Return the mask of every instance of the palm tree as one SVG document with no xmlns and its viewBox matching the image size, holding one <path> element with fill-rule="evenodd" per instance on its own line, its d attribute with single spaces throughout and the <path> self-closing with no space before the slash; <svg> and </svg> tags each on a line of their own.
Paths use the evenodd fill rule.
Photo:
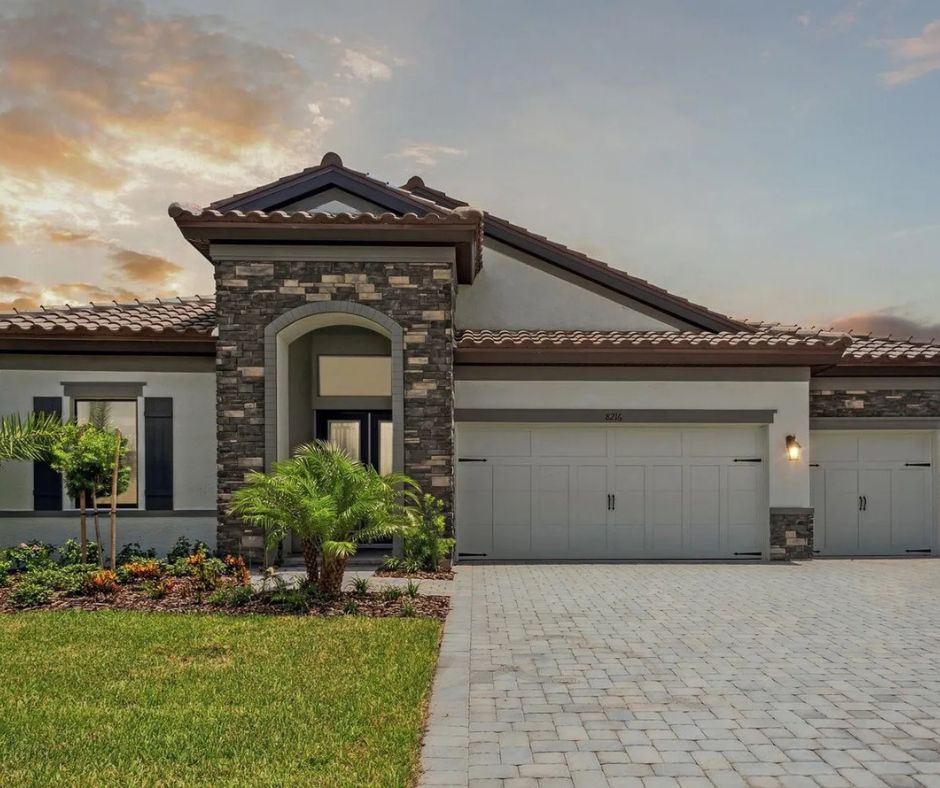
<svg viewBox="0 0 940 788">
<path fill-rule="evenodd" d="M 41 460 L 47 457 L 52 444 L 61 426 L 60 418 L 52 414 L 38 413 L 31 413 L 24 418 L 16 414 L 0 418 L 0 462 L 19 460 Z"/>
<path fill-rule="evenodd" d="M 296 533 L 302 540 L 307 577 L 325 595 L 335 595 L 340 591 L 346 562 L 356 551 L 361 542 L 388 536 L 401 530 L 409 521 L 410 504 L 416 500 L 414 480 L 402 474 L 380 475 L 375 469 L 349 457 L 343 450 L 333 444 L 317 441 L 298 448 L 290 459 L 276 463 L 269 474 L 251 473 L 245 486 L 234 493 L 230 512 L 266 529 L 269 550 L 290 533 Z"/>
</svg>

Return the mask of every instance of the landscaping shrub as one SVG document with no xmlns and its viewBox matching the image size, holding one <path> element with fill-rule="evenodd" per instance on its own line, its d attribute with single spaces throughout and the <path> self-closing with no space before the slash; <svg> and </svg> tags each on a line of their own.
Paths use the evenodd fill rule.
<svg viewBox="0 0 940 788">
<path fill-rule="evenodd" d="M 148 598 L 156 600 L 163 599 L 175 589 L 177 581 L 171 577 L 166 577 L 153 581 L 145 581 L 140 587 Z"/>
<path fill-rule="evenodd" d="M 155 580 L 161 577 L 164 572 L 164 566 L 159 562 L 152 559 L 144 559 L 131 561 L 119 567 L 117 571 L 118 578 L 123 582 L 131 582 L 151 580 Z"/>
<path fill-rule="evenodd" d="M 61 566 L 82 565 L 81 546 L 77 540 L 69 539 L 57 549 L 58 557 L 58 562 Z M 98 555 L 99 547 L 94 540 L 87 542 L 87 556 L 93 559 Z"/>
<path fill-rule="evenodd" d="M 51 556 L 55 550 L 53 545 L 35 541 L 31 541 L 5 550 L 2 559 L 12 564 L 12 572 L 25 572 L 32 569 L 49 568 L 55 566 Z"/>
<path fill-rule="evenodd" d="M 226 555 L 223 560 L 225 575 L 234 578 L 240 585 L 247 586 L 250 582 L 250 574 L 243 558 L 239 556 Z"/>
<path fill-rule="evenodd" d="M 80 594 L 97 567 L 89 564 L 75 564 L 66 567 L 37 569 L 27 573 L 23 582 L 27 584 L 46 587 L 51 591 L 61 592 L 67 595 L 75 595 Z"/>
<path fill-rule="evenodd" d="M 44 584 L 26 581 L 20 584 L 13 590 L 8 598 L 9 603 L 14 606 L 20 608 L 37 606 L 45 604 L 51 600 L 53 592 L 51 588 Z"/>
<path fill-rule="evenodd" d="M 409 601 L 406 601 L 402 603 L 400 612 L 402 617 L 415 617 L 417 613 L 417 610 L 413 602 Z"/>
<path fill-rule="evenodd" d="M 420 583 L 413 581 L 414 580 L 409 580 L 406 587 L 405 592 L 410 598 L 414 598 L 418 596 L 419 591 Z"/>
<path fill-rule="evenodd" d="M 231 607 L 239 607 L 248 603 L 252 597 L 252 590 L 250 586 L 244 585 L 237 585 L 235 586 L 225 586 L 217 589 L 209 596 L 209 602 L 213 604 Z"/>
<path fill-rule="evenodd" d="M 358 596 L 364 596 L 369 592 L 370 586 L 369 582 L 367 578 L 357 577 L 352 580 L 351 585 L 352 593 Z"/>
<path fill-rule="evenodd" d="M 382 597 L 387 601 L 394 601 L 400 599 L 405 593 L 401 587 L 395 586 L 388 586 L 382 590 Z"/>
<path fill-rule="evenodd" d="M 95 594 L 113 594 L 117 592 L 119 588 L 119 583 L 116 573 L 110 570 L 98 570 L 90 574 L 85 585 L 85 589 L 88 593 Z"/>
<path fill-rule="evenodd" d="M 387 557 L 383 567 L 394 571 L 413 572 L 423 571 L 430 572 L 439 571 L 449 557 L 455 543 L 454 539 L 445 537 L 446 529 L 446 519 L 444 513 L 444 502 L 430 494 L 424 494 L 414 510 L 408 524 L 403 531 L 403 557 Z"/>
<path fill-rule="evenodd" d="M 122 546 L 117 555 L 116 563 L 119 568 L 125 564 L 144 559 L 156 559 L 156 550 L 153 548 L 143 549 L 140 544 L 136 543 L 128 543 Z"/>
<path fill-rule="evenodd" d="M 174 563 L 181 559 L 184 559 L 194 554 L 206 554 L 209 552 L 207 544 L 197 540 L 193 544 L 184 536 L 180 536 L 176 541 L 173 547 L 169 552 L 166 559 L 168 563 Z"/>
<path fill-rule="evenodd" d="M 13 568 L 12 562 L 4 559 L 0 559 L 0 587 L 5 587 L 9 582 L 9 576 Z"/>
</svg>

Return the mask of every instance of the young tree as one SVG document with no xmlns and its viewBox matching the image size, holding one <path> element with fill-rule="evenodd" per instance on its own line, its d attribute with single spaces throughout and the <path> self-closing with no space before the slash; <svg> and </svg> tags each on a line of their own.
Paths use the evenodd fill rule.
<svg viewBox="0 0 940 788">
<path fill-rule="evenodd" d="M 51 450 L 51 463 L 54 469 L 62 474 L 68 494 L 79 501 L 80 515 L 80 539 L 83 561 L 87 561 L 87 534 L 86 505 L 91 502 L 95 533 L 95 540 L 98 545 L 98 563 L 103 566 L 103 553 L 101 544 L 97 497 L 110 495 L 113 488 L 118 495 L 127 489 L 130 481 L 130 468 L 115 462 L 115 457 L 123 457 L 127 449 L 127 442 L 119 433 L 106 431 L 89 424 L 80 424 L 69 422 L 63 426 Z M 113 479 L 114 467 L 118 468 L 117 477 Z"/>
<path fill-rule="evenodd" d="M 290 533 L 295 533 L 302 539 L 307 576 L 326 596 L 339 594 L 346 562 L 362 542 L 396 533 L 409 522 L 409 504 L 415 501 L 416 483 L 407 476 L 397 474 L 381 475 L 371 467 L 352 459 L 340 448 L 326 442 L 315 442 L 298 448 L 292 458 L 276 463 L 270 474 L 251 473 L 245 486 L 235 492 L 230 512 L 266 529 L 269 550 Z"/>
</svg>

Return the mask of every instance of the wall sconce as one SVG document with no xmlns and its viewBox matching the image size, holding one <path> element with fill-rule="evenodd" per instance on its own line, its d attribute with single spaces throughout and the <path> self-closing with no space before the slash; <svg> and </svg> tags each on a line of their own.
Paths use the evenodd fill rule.
<svg viewBox="0 0 940 788">
<path fill-rule="evenodd" d="M 794 435 L 788 435 L 786 438 L 786 448 L 787 456 L 789 461 L 798 461 L 801 456 L 801 444 L 796 439 Z"/>
</svg>

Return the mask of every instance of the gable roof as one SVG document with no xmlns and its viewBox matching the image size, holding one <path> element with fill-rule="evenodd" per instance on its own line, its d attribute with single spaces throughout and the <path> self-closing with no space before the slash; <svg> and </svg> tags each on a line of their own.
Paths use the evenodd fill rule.
<svg viewBox="0 0 940 788">
<path fill-rule="evenodd" d="M 320 164 L 248 191 L 211 203 L 209 209 L 224 212 L 276 211 L 305 197 L 333 187 L 340 188 L 396 213 L 412 212 L 420 216 L 430 212 L 449 212 L 469 207 L 467 203 L 427 186 L 419 176 L 413 176 L 403 187 L 395 187 L 344 166 L 338 154 L 327 152 Z M 540 259 L 562 270 L 647 306 L 685 324 L 709 331 L 749 331 L 749 327 L 742 322 L 676 295 L 666 290 L 487 212 L 483 212 L 483 235 Z"/>
</svg>

